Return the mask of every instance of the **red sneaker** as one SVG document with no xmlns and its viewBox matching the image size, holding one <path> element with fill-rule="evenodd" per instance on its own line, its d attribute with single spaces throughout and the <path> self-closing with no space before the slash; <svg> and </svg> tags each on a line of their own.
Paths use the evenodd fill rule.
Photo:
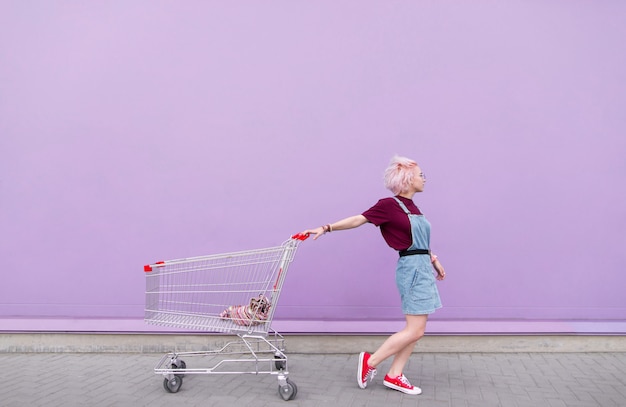
<svg viewBox="0 0 626 407">
<path fill-rule="evenodd" d="M 414 395 L 422 394 L 422 390 L 418 387 L 411 385 L 405 376 L 402 374 L 396 378 L 392 378 L 386 375 L 382 383 L 387 387 L 407 394 Z"/>
<path fill-rule="evenodd" d="M 361 352 L 359 356 L 357 380 L 359 387 L 363 389 L 367 387 L 368 383 L 376 374 L 376 369 L 368 365 L 368 361 L 371 355 L 365 352 Z"/>
</svg>

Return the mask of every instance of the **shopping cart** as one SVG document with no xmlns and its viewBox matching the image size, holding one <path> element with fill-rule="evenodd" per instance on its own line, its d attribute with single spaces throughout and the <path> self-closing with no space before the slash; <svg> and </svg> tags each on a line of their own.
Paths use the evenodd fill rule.
<svg viewBox="0 0 626 407">
<path fill-rule="evenodd" d="M 269 248 L 165 261 L 144 266 L 146 280 L 145 321 L 150 324 L 185 329 L 236 334 L 237 338 L 218 349 L 208 351 L 169 353 L 163 356 L 154 368 L 154 372 L 164 376 L 164 389 L 174 394 L 180 390 L 186 374 L 271 374 L 277 376 L 279 384 L 278 391 L 283 400 L 292 400 L 297 394 L 297 385 L 288 378 L 287 357 L 284 352 L 284 337 L 270 328 L 288 268 L 293 259 L 299 243 L 309 237 L 305 234 L 296 234 L 279 246 Z M 192 357 L 210 361 L 210 367 L 203 368 L 187 366 L 185 359 Z M 245 365 L 247 369 L 234 369 L 235 365 Z"/>
</svg>

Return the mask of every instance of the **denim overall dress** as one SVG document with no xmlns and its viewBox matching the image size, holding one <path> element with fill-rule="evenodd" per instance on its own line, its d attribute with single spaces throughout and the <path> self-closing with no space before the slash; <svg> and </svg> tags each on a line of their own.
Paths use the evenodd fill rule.
<svg viewBox="0 0 626 407">
<path fill-rule="evenodd" d="M 420 315 L 431 314 L 437 309 L 442 307 L 429 254 L 418 254 L 401 256 L 398 261 L 396 271 L 396 283 L 400 293 L 403 313 L 407 315 Z M 407 207 L 399 199 L 395 198 L 408 217 L 411 225 L 412 243 L 408 250 L 421 249 L 429 249 L 430 233 L 430 224 L 423 215 L 411 214 Z"/>
</svg>

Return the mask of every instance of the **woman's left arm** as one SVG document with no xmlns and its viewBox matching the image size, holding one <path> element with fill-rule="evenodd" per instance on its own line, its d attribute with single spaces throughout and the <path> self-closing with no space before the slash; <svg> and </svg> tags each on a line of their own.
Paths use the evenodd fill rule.
<svg viewBox="0 0 626 407">
<path fill-rule="evenodd" d="M 327 224 L 314 229 L 310 229 L 303 232 L 302 233 L 307 235 L 312 234 L 314 235 L 313 240 L 315 240 L 326 233 L 328 233 L 337 230 L 343 230 L 352 229 L 360 226 L 368 222 L 364 215 L 359 214 L 345 218 L 341 220 L 331 224 Z"/>
</svg>

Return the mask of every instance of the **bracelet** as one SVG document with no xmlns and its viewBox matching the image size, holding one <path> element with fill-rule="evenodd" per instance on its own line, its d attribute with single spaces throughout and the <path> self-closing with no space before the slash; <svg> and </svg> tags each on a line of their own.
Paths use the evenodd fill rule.
<svg viewBox="0 0 626 407">
<path fill-rule="evenodd" d="M 324 234 L 330 232 L 332 232 L 332 228 L 331 228 L 330 224 L 328 224 L 323 226 L 322 225 L 323 232 Z"/>
</svg>

